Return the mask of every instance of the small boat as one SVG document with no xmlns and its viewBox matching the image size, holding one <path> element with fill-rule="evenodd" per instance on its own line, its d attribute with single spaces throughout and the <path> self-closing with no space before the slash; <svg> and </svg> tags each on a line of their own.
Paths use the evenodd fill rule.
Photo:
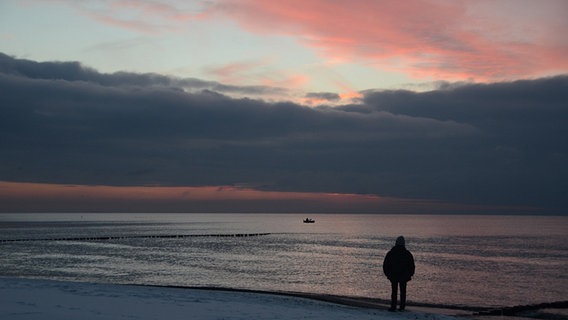
<svg viewBox="0 0 568 320">
<path fill-rule="evenodd" d="M 303 223 L 315 223 L 315 220 L 308 218 L 307 218 L 303 220 Z"/>
</svg>

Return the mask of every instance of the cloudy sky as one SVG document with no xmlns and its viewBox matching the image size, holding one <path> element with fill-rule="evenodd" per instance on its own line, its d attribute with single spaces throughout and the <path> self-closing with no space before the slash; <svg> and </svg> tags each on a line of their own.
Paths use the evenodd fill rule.
<svg viewBox="0 0 568 320">
<path fill-rule="evenodd" d="M 436 213 L 567 213 L 568 204 L 568 2 L 560 0 L 462 1 L 291 0 L 139 1 L 4 0 L 0 4 L 0 211 L 321 212 Z"/>
</svg>

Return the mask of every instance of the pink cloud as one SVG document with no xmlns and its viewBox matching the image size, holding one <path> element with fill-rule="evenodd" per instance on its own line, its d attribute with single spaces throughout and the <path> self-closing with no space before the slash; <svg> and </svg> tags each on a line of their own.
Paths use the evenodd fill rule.
<svg viewBox="0 0 568 320">
<path fill-rule="evenodd" d="M 258 73 L 270 63 L 268 61 L 258 60 L 249 60 L 247 61 L 237 61 L 229 63 L 219 66 L 212 67 L 208 69 L 208 72 L 216 77 L 220 81 L 226 83 L 233 83 L 237 84 L 250 83 L 252 79 L 258 78 Z"/>
<path fill-rule="evenodd" d="M 560 22 L 568 11 L 568 3 L 560 1 L 538 1 L 541 19 L 537 21 L 506 11 L 516 2 L 506 1 L 471 2 L 426 0 L 388 1 L 362 0 L 346 1 L 312 0 L 265 1 L 261 0 L 227 0 L 215 8 L 239 22 L 246 29 L 261 34 L 282 34 L 297 37 L 307 46 L 315 49 L 326 58 L 339 58 L 352 61 L 360 60 L 386 70 L 404 72 L 418 78 L 473 79 L 482 81 L 546 75 L 568 71 L 568 44 L 563 38 L 568 31 L 567 24 Z M 531 1 L 518 2 L 520 6 Z M 497 12 L 487 15 L 493 9 Z"/>
<path fill-rule="evenodd" d="M 107 3 L 103 2 L 93 5 L 88 2 L 78 2 L 71 4 L 78 12 L 105 25 L 126 29 L 141 33 L 150 34 L 161 34 L 167 32 L 177 32 L 183 30 L 185 22 L 192 20 L 202 20 L 206 15 L 201 8 L 191 9 L 185 6 L 181 3 L 162 2 L 147 0 L 120 0 Z"/>
<path fill-rule="evenodd" d="M 309 81 L 309 76 L 302 74 L 294 74 L 279 70 L 274 70 L 271 66 L 273 62 L 272 59 L 260 59 L 262 60 L 238 61 L 219 66 L 208 68 L 207 72 L 213 75 L 220 82 L 232 84 L 244 84 L 268 86 L 268 87 L 297 88 L 305 84 Z"/>
<path fill-rule="evenodd" d="M 287 75 L 283 74 L 274 76 L 271 73 L 270 77 L 268 74 L 262 81 L 262 85 L 266 86 L 275 87 L 298 88 L 304 85 L 309 82 L 310 78 L 309 76 L 302 74 L 295 74 Z"/>
</svg>

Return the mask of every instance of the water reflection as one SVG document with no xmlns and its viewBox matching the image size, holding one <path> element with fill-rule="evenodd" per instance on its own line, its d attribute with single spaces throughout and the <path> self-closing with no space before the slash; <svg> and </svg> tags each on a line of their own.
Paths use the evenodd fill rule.
<svg viewBox="0 0 568 320">
<path fill-rule="evenodd" d="M 390 290 L 388 280 L 382 275 L 381 262 L 396 236 L 403 234 L 407 237 L 407 245 L 416 257 L 417 272 L 409 287 L 409 300 L 438 303 L 479 305 L 516 304 L 561 300 L 568 285 L 568 240 L 566 234 L 568 219 L 560 217 L 532 217 L 317 215 L 309 215 L 317 221 L 313 224 L 302 224 L 303 215 L 135 215 L 89 215 L 78 219 L 71 215 L 56 216 L 52 222 L 50 216 L 22 216 L 31 223 L 0 214 L 0 238 L 64 236 L 181 234 L 240 233 L 271 232 L 267 236 L 246 238 L 120 239 L 109 241 L 55 241 L 1 244 L 0 259 L 0 276 L 42 277 L 83 281 L 195 286 L 213 286 L 271 290 L 298 291 L 387 298 Z"/>
</svg>

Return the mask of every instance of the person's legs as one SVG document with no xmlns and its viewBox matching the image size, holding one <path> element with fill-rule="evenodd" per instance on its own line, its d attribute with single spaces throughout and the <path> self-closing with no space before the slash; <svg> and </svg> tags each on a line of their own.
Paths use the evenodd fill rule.
<svg viewBox="0 0 568 320">
<path fill-rule="evenodd" d="M 391 281 L 391 306 L 389 310 L 390 311 L 394 311 L 396 310 L 398 291 L 398 282 L 396 281 Z"/>
<path fill-rule="evenodd" d="M 401 311 L 405 309 L 406 301 L 406 294 L 407 282 L 403 281 L 401 281 L 400 284 L 400 309 Z"/>
</svg>

